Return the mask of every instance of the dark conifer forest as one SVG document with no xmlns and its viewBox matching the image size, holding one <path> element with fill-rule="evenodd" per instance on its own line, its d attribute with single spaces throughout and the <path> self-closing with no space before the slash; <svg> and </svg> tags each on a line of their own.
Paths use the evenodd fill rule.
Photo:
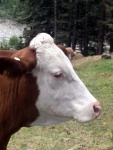
<svg viewBox="0 0 113 150">
<path fill-rule="evenodd" d="M 16 20 L 16 21 L 27 25 L 23 35 L 26 40 L 26 45 L 28 45 L 29 41 L 37 34 L 41 32 L 45 32 L 50 34 L 54 39 L 56 44 L 65 44 L 66 46 L 70 46 L 75 50 L 78 46 L 84 56 L 93 55 L 97 55 L 101 54 L 106 50 L 105 46 L 108 45 L 109 47 L 108 51 L 113 53 L 113 1 L 109 0 L 48 0 L 12 0 L 0 0 L 0 17 L 10 18 Z"/>
</svg>

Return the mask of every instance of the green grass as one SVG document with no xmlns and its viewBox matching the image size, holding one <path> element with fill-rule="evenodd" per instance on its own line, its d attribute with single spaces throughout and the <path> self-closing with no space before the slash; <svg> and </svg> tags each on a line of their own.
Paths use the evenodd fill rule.
<svg viewBox="0 0 113 150">
<path fill-rule="evenodd" d="M 13 135 L 8 146 L 8 150 L 113 150 L 113 91 L 113 61 L 112 59 L 110 60 L 96 60 L 98 61 L 89 60 L 83 64 L 76 66 L 78 67 L 75 66 L 76 71 L 79 76 L 88 88 L 91 93 L 100 101 L 102 108 L 102 113 L 100 117 L 94 121 L 89 123 L 78 123 L 75 121 L 71 121 L 56 125 L 53 126 L 43 127 L 22 128 L 20 131 Z"/>
</svg>

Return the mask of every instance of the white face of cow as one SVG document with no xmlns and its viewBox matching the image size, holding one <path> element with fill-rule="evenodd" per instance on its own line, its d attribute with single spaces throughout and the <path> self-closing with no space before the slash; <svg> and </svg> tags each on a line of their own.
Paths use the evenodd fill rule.
<svg viewBox="0 0 113 150">
<path fill-rule="evenodd" d="M 40 94 L 38 98 L 37 99 L 36 106 L 39 111 L 40 115 L 31 125 L 31 126 L 38 125 L 48 125 L 74 119 L 80 122 L 85 122 L 93 120 L 100 114 L 101 109 L 98 102 L 96 100 L 90 93 L 82 82 L 77 75 L 74 70 L 69 60 L 61 50 L 54 44 L 53 40 L 48 34 L 44 33 L 38 35 L 31 41 L 30 46 L 32 48 L 36 48 L 37 65 L 35 69 L 34 68 L 33 73 L 37 78 L 37 84 L 39 88 L 40 92 Z"/>
</svg>

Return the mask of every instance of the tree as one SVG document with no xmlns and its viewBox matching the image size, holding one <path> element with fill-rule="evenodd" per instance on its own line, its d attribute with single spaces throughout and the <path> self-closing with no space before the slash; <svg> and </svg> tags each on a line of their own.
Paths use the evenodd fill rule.
<svg viewBox="0 0 113 150">
<path fill-rule="evenodd" d="M 109 0 L 107 0 L 105 5 L 106 7 L 106 39 L 108 43 L 110 46 L 109 52 L 111 52 L 109 53 L 113 52 L 113 2 Z"/>
<path fill-rule="evenodd" d="M 54 0 L 54 40 L 56 44 L 57 36 L 57 0 Z"/>
<path fill-rule="evenodd" d="M 53 1 L 51 0 L 50 1 L 46 0 L 31 0 L 33 1 L 29 0 L 24 0 L 25 3 L 26 1 L 26 6 L 23 20 L 26 22 L 27 26 L 27 27 L 24 31 L 24 37 L 26 40 L 26 45 L 28 45 L 31 39 L 39 33 L 42 32 L 46 32 L 52 35 L 53 37 L 53 29 L 54 25 L 53 27 L 54 22 L 53 19 L 54 21 L 53 14 L 54 14 L 53 11 L 54 11 L 53 8 Z M 20 1 L 24 2 L 22 0 Z"/>
<path fill-rule="evenodd" d="M 33 1 L 27 0 L 20 0 L 20 1 L 22 5 L 24 1 L 24 11 L 19 13 L 22 14 L 22 17 L 20 20 L 26 21 L 27 27 L 24 32 L 24 36 L 26 40 L 26 45 L 28 45 L 30 40 L 37 34 L 41 32 L 46 32 L 50 34 L 54 39 L 56 44 L 57 44 L 61 43 L 66 45 L 67 46 L 71 46 L 74 50 L 77 44 L 80 46 L 82 53 L 86 56 L 90 54 L 102 54 L 104 50 L 103 51 L 103 47 L 105 40 L 105 35 L 106 33 L 111 35 L 113 27 L 113 3 L 109 0 L 61 0 L 49 0 L 51 1 L 45 0 L 31 0 Z M 109 39 L 109 40 L 111 47 L 110 51 L 112 51 L 113 49 L 112 42 L 112 38 Z M 96 52 L 96 47 L 95 47 L 94 43 L 97 43 L 98 48 Z"/>
<path fill-rule="evenodd" d="M 106 12 L 105 7 L 104 0 L 101 2 L 100 3 L 100 8 L 99 6 L 100 10 L 99 17 L 100 17 L 99 22 L 99 30 L 98 39 L 97 50 L 97 54 L 99 54 L 99 55 L 103 53 L 103 47 L 104 37 L 105 27 L 104 23 L 105 19 L 105 10 Z"/>
</svg>

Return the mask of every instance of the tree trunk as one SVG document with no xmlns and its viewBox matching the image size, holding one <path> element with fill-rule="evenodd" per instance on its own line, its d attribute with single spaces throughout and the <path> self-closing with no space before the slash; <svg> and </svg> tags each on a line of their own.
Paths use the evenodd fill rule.
<svg viewBox="0 0 113 150">
<path fill-rule="evenodd" d="M 110 40 L 110 53 L 112 53 L 113 51 L 113 36 Z"/>
<path fill-rule="evenodd" d="M 100 17 L 99 30 L 98 38 L 97 51 L 97 55 L 101 55 L 103 53 L 103 49 L 104 35 L 104 26 L 103 21 L 105 21 L 105 4 L 104 6 L 103 1 L 100 5 Z"/>
<path fill-rule="evenodd" d="M 110 45 L 109 53 L 110 51 L 110 53 L 113 52 L 113 33 L 112 29 L 110 29 L 110 33 L 107 35 L 106 39 Z"/>
<path fill-rule="evenodd" d="M 72 39 L 72 46 L 71 46 L 73 50 L 75 50 L 76 44 L 76 39 L 77 41 L 76 37 L 77 33 L 77 28 L 76 30 L 77 26 L 77 1 L 74 2 L 73 0 L 74 5 L 73 12 L 73 26 Z"/>
<path fill-rule="evenodd" d="M 84 32 L 83 30 L 84 36 L 83 34 L 84 44 L 84 49 L 83 54 L 84 56 L 88 56 L 88 15 L 87 17 L 88 9 L 88 2 L 86 2 L 85 5 L 85 16 L 84 29 L 83 28 Z"/>
<path fill-rule="evenodd" d="M 74 25 L 73 29 L 72 42 L 72 49 L 75 50 L 76 42 L 76 25 Z"/>
<path fill-rule="evenodd" d="M 54 41 L 56 44 L 57 38 L 57 0 L 54 0 Z"/>
<path fill-rule="evenodd" d="M 72 46 L 71 45 L 72 36 L 71 31 L 68 36 L 67 48 L 68 47 Z"/>
<path fill-rule="evenodd" d="M 113 52 L 113 27 L 111 30 L 112 35 L 109 41 L 110 45 L 110 53 Z M 113 19 L 113 10 L 111 10 L 111 19 Z"/>
</svg>

